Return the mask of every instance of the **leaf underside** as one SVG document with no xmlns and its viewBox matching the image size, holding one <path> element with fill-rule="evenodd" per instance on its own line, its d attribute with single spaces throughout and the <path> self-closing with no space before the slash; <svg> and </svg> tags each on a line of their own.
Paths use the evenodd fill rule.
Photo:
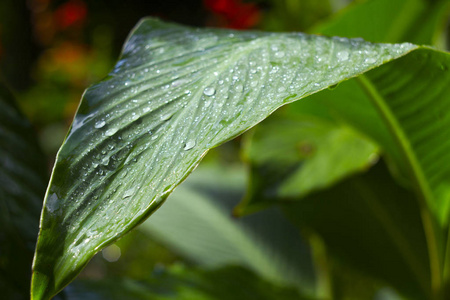
<svg viewBox="0 0 450 300">
<path fill-rule="evenodd" d="M 238 135 L 259 122 L 280 106 L 292 102 L 406 54 L 417 47 L 410 44 L 372 44 L 359 39 L 331 38 L 294 33 L 284 34 L 190 28 L 146 18 L 133 31 L 116 66 L 106 79 L 86 90 L 70 131 L 58 154 L 41 217 L 41 229 L 33 269 L 32 296 L 36 299 L 48 299 L 72 280 L 95 253 L 138 225 L 160 206 L 168 195 L 195 167 L 208 150 Z"/>
</svg>

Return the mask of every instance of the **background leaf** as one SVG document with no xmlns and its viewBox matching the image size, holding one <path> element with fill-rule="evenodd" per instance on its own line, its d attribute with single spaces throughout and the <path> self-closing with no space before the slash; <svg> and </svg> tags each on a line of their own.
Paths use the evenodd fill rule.
<svg viewBox="0 0 450 300">
<path fill-rule="evenodd" d="M 29 299 L 29 284 L 31 277 L 31 264 L 37 236 L 40 209 L 45 191 L 46 173 L 45 160 L 36 139 L 33 129 L 30 124 L 19 111 L 12 95 L 1 82 L 0 87 L 0 227 L 0 289 L 4 298 L 11 299 Z"/>
<path fill-rule="evenodd" d="M 414 194 L 398 186 L 389 175 L 383 163 L 379 163 L 365 174 L 350 178 L 331 188 L 311 195 L 302 201 L 293 202 L 284 204 L 285 212 L 290 218 L 301 230 L 317 234 L 323 241 L 330 256 L 342 264 L 348 265 L 373 278 L 381 280 L 397 289 L 410 299 L 422 299 L 429 298 L 431 291 L 427 244 L 422 226 L 419 208 L 413 200 Z M 336 285 L 335 292 L 339 293 L 339 289 L 345 289 L 345 285 Z"/>
<path fill-rule="evenodd" d="M 371 1 L 363 1 L 348 7 L 339 14 L 334 15 L 334 17 L 312 28 L 310 31 L 314 33 L 319 33 L 327 35 L 334 35 L 350 37 L 361 37 L 369 41 L 376 42 L 411 42 L 419 44 L 436 45 L 440 43 L 439 39 L 444 27 L 450 13 L 450 3 L 446 0 L 429 1 L 425 0 L 373 0 Z"/>
<path fill-rule="evenodd" d="M 195 263 L 208 269 L 233 265 L 238 265 L 248 268 L 264 278 L 276 283 L 294 286 L 307 293 L 313 294 L 315 290 L 315 272 L 311 259 L 309 248 L 302 240 L 297 229 L 287 222 L 279 210 L 273 209 L 242 218 L 234 218 L 231 213 L 234 206 L 239 202 L 243 195 L 245 186 L 245 172 L 240 165 L 228 166 L 217 164 L 207 164 L 200 167 L 170 195 L 168 201 L 147 221 L 137 229 L 148 234 L 180 255 Z"/>
<path fill-rule="evenodd" d="M 250 165 L 251 171 L 250 181 L 246 197 L 235 212 L 240 214 L 263 207 L 280 200 L 296 200 L 314 191 L 326 188 L 345 177 L 368 168 L 378 159 L 378 149 L 372 142 L 351 128 L 342 124 L 338 124 L 305 113 L 289 114 L 277 113 L 255 129 L 251 135 L 247 135 L 247 142 L 244 146 L 243 155 Z"/>
<path fill-rule="evenodd" d="M 281 105 L 294 101 L 401 56 L 417 47 L 410 44 L 373 44 L 362 41 L 295 34 L 281 34 L 188 28 L 151 19 L 141 22 L 131 35 L 115 68 L 105 80 L 86 91 L 68 136 L 59 152 L 45 200 L 33 272 L 32 293 L 34 299 L 47 299 L 65 286 L 75 277 L 94 254 L 140 223 L 160 206 L 169 193 L 188 175 L 208 149 L 234 137 L 256 124 Z"/>
<path fill-rule="evenodd" d="M 123 280 L 87 281 L 76 281 L 67 288 L 68 300 L 96 300 L 133 299 L 148 300 L 157 299 L 161 300 L 166 299 L 200 299 L 204 300 L 253 299 L 267 300 L 272 299 L 290 299 L 294 300 L 313 299 L 303 296 L 294 288 L 281 286 L 260 278 L 254 273 L 241 267 L 228 267 L 205 271 L 206 270 L 191 269 L 178 265 L 166 270 L 162 270 L 152 275 L 150 279 L 143 281 Z"/>
</svg>

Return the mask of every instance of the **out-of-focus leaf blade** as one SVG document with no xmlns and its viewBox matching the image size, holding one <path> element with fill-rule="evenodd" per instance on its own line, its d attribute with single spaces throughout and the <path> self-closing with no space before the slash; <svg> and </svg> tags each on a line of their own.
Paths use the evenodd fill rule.
<svg viewBox="0 0 450 300">
<path fill-rule="evenodd" d="M 277 283 L 295 286 L 304 291 L 313 294 L 315 289 L 314 284 L 315 274 L 308 246 L 303 242 L 297 229 L 288 222 L 278 210 L 273 209 L 237 219 L 231 213 L 233 208 L 243 196 L 245 187 L 245 175 L 243 168 L 238 166 L 227 167 L 217 164 L 210 164 L 199 168 L 169 196 L 168 201 L 147 221 L 141 225 L 139 229 L 165 244 L 182 256 L 204 267 L 212 268 L 230 265 L 238 265 L 247 267 L 265 278 Z"/>
<path fill-rule="evenodd" d="M 373 42 L 402 42 L 406 41 L 418 44 L 436 45 L 438 38 L 442 31 L 448 18 L 449 14 L 450 3 L 446 0 L 429 1 L 427 0 L 372 0 L 370 1 L 363 1 L 345 8 L 342 12 L 335 15 L 330 19 L 313 28 L 311 32 L 329 35 L 334 35 L 350 37 L 360 37 Z"/>
<path fill-rule="evenodd" d="M 45 160 L 39 147 L 32 126 L 19 111 L 10 92 L 0 83 L 0 288 L 2 295 L 6 299 L 29 299 L 29 286 L 31 278 L 31 264 L 38 232 L 39 216 L 45 191 L 46 179 L 46 169 Z"/>
<path fill-rule="evenodd" d="M 205 300 L 227 300 L 231 299 L 242 300 L 253 299 L 268 300 L 272 299 L 291 300 L 314 299 L 302 295 L 294 288 L 275 284 L 259 277 L 254 273 L 242 267 L 224 267 L 213 270 L 201 270 L 191 269 L 181 266 L 174 266 L 166 270 L 154 274 L 147 281 L 119 280 L 89 281 L 76 281 L 66 289 L 69 300 L 115 300 L 130 299 L 151 300 L 155 299 L 162 300 L 167 300 L 171 299 L 182 300 L 200 299 Z"/>
<path fill-rule="evenodd" d="M 331 188 L 309 196 L 303 201 L 292 202 L 284 205 L 285 211 L 292 221 L 303 230 L 309 230 L 318 234 L 323 240 L 330 255 L 339 261 L 354 267 L 365 274 L 384 281 L 400 291 L 410 299 L 426 299 L 431 297 L 430 274 L 427 245 L 422 225 L 419 209 L 412 193 L 398 186 L 389 175 L 385 167 L 379 163 L 365 174 L 353 177 Z"/>
<path fill-rule="evenodd" d="M 418 47 L 410 44 L 373 44 L 358 40 L 312 36 L 297 33 L 283 34 L 190 28 L 146 18 L 132 33 L 115 68 L 105 80 L 89 88 L 85 93 L 67 138 L 59 152 L 45 200 L 33 270 L 32 299 L 48 299 L 70 282 L 97 251 L 111 243 L 144 220 L 159 207 L 167 196 L 189 173 L 208 150 L 238 135 L 259 122 L 281 105 L 294 101 L 404 55 Z"/>
<path fill-rule="evenodd" d="M 273 116 L 254 129 L 254 132 L 248 138 L 244 150 L 245 159 L 249 162 L 251 171 L 249 187 L 245 199 L 237 208 L 237 213 L 241 214 L 280 200 L 296 200 L 314 191 L 325 188 L 354 173 L 362 171 L 370 167 L 378 157 L 378 148 L 365 137 L 351 128 L 345 125 L 328 122 L 324 119 L 305 114 L 284 114 L 280 113 Z"/>
</svg>

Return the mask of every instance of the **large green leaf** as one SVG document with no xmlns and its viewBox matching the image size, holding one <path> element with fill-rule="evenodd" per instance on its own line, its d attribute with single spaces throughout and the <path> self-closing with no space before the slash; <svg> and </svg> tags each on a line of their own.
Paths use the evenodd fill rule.
<svg viewBox="0 0 450 300">
<path fill-rule="evenodd" d="M 38 230 L 40 208 L 45 191 L 46 173 L 45 159 L 38 145 L 33 129 L 27 120 L 20 113 L 14 102 L 14 98 L 4 86 L 0 83 L 0 288 L 2 295 L 6 299 L 29 299 L 29 283 L 31 279 L 31 266 Z"/>
<path fill-rule="evenodd" d="M 249 299 L 268 300 L 288 299 L 292 300 L 313 299 L 302 295 L 294 288 L 276 284 L 259 277 L 254 273 L 242 267 L 224 267 L 213 270 L 204 270 L 190 269 L 180 265 L 176 265 L 168 269 L 156 272 L 148 279 L 144 281 L 135 281 L 127 279 L 117 280 L 89 281 L 76 281 L 67 288 L 67 300 L 120 300 L 124 299 L 137 300 L 168 300 L 172 299 L 183 300 L 199 299 L 204 300 L 225 300 L 234 299 L 245 300 Z"/>
<path fill-rule="evenodd" d="M 208 164 L 200 167 L 170 195 L 166 203 L 147 221 L 140 226 L 139 230 L 143 231 L 167 246 L 178 254 L 202 266 L 209 268 L 230 265 L 237 265 L 244 266 L 254 271 L 261 276 L 274 282 L 296 286 L 305 292 L 314 293 L 314 283 L 315 275 L 308 246 L 303 242 L 297 229 L 288 222 L 278 210 L 274 209 L 238 219 L 232 216 L 232 209 L 240 200 L 244 193 L 246 180 L 243 168 L 238 165 L 226 166 L 219 164 Z"/>
<path fill-rule="evenodd" d="M 431 284 L 427 245 L 422 225 L 419 207 L 413 199 L 414 195 L 395 183 L 381 162 L 367 173 L 347 179 L 341 183 L 329 189 L 310 195 L 303 200 L 284 204 L 285 211 L 292 221 L 302 229 L 311 231 L 319 235 L 323 241 L 329 254 L 333 259 L 352 267 L 366 275 L 383 281 L 397 289 L 410 299 L 431 299 Z M 337 293 L 346 287 L 336 285 Z M 345 274 L 335 274 L 340 277 L 345 277 Z"/>
<path fill-rule="evenodd" d="M 343 178 L 369 168 L 378 158 L 378 149 L 373 143 L 350 127 L 342 124 L 337 124 L 319 117 L 304 113 L 289 114 L 281 113 L 275 114 L 256 128 L 247 138 L 244 148 L 244 157 L 250 164 L 251 175 L 248 189 L 245 199 L 235 210 L 239 215 L 263 207 L 281 200 L 296 200 L 314 191 L 328 187 Z M 306 100 L 301 103 L 311 102 Z"/>
<path fill-rule="evenodd" d="M 152 19 L 146 19 L 139 24 L 130 37 L 115 68 L 105 80 L 89 88 L 85 93 L 68 135 L 57 157 L 41 218 L 41 228 L 33 268 L 32 295 L 34 299 L 47 299 L 60 290 L 74 278 L 94 254 L 140 223 L 159 207 L 167 196 L 190 172 L 208 150 L 236 136 L 259 122 L 281 105 L 294 101 L 404 55 L 418 47 L 410 44 L 372 44 L 359 39 L 331 38 L 294 33 L 282 34 L 189 28 Z M 433 55 L 434 51 L 424 49 L 419 53 Z"/>
</svg>

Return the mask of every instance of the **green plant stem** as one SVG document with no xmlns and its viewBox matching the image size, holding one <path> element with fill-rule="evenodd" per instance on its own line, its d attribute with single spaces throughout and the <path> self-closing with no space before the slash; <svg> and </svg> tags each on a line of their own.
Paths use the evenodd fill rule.
<svg viewBox="0 0 450 300">
<path fill-rule="evenodd" d="M 443 279 L 443 283 L 444 297 L 446 296 L 450 296 L 450 295 L 445 294 L 450 292 L 450 228 L 448 228 L 447 231 L 447 238 L 445 252 L 444 262 Z"/>
<path fill-rule="evenodd" d="M 312 249 L 313 257 L 317 274 L 318 281 L 316 291 L 317 289 L 317 297 L 320 299 L 336 299 L 333 288 L 332 276 L 332 272 L 327 252 L 326 247 L 322 240 L 316 233 L 311 233 L 307 236 Z"/>
<path fill-rule="evenodd" d="M 427 242 L 430 263 L 431 285 L 433 299 L 440 299 L 440 295 L 442 286 L 442 275 L 441 262 L 438 245 L 438 234 L 440 231 L 429 210 L 427 203 L 432 201 L 433 197 L 420 166 L 408 140 L 405 134 L 393 113 L 386 103 L 386 100 L 378 92 L 370 80 L 366 76 L 362 75 L 357 78 L 359 84 L 375 106 L 385 121 L 394 137 L 406 161 L 406 165 L 408 169 L 419 203 L 423 225 Z"/>
</svg>

